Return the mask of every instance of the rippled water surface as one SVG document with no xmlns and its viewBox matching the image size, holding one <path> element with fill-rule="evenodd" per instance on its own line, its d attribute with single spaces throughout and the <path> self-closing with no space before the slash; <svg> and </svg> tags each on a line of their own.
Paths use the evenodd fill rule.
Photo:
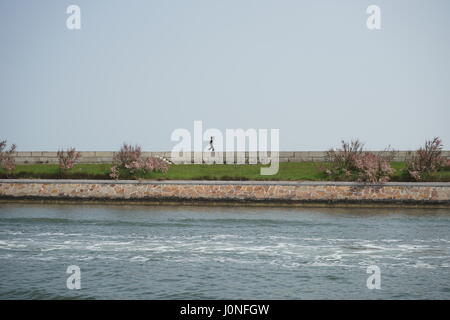
<svg viewBox="0 0 450 320">
<path fill-rule="evenodd" d="M 0 204 L 0 298 L 47 299 L 79 298 L 84 299 L 336 299 L 450 299 L 450 209 L 422 209 L 304 208 L 178 207 L 87 205 Z M 66 289 L 67 269 L 72 264 L 81 268 L 81 290 Z M 381 290 L 369 290 L 366 285 L 367 269 L 372 264 L 381 269 Z"/>
</svg>

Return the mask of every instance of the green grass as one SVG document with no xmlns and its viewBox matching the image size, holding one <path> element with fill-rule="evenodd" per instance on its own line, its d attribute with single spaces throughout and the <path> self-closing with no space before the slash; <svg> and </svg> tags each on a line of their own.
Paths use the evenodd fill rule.
<svg viewBox="0 0 450 320">
<path fill-rule="evenodd" d="M 317 181 L 325 179 L 327 177 L 320 171 L 318 163 L 308 162 L 303 163 L 280 163 L 280 167 L 279 171 L 276 175 L 268 176 L 264 176 L 260 174 L 260 168 L 268 166 L 256 165 L 227 165 L 223 164 L 211 165 L 180 165 L 172 166 L 167 174 L 158 173 L 154 175 L 158 178 L 189 180 L 189 179 L 196 180 L 306 180 Z"/>
<path fill-rule="evenodd" d="M 330 179 L 323 172 L 328 165 L 327 163 L 313 162 L 302 162 L 298 163 L 280 163 L 279 171 L 276 175 L 270 176 L 266 176 L 260 175 L 261 165 L 172 165 L 166 174 L 160 173 L 150 173 L 140 178 L 143 179 L 168 180 L 277 180 L 306 181 L 325 181 Z M 9 175 L 9 178 L 35 178 L 48 179 L 61 178 L 59 171 L 58 165 L 46 164 L 25 164 L 17 166 L 13 173 Z M 64 178 L 71 179 L 109 179 L 110 164 L 76 164 L 73 169 L 68 170 Z M 390 181 L 408 181 L 401 173 L 405 165 L 403 162 L 392 162 L 391 166 L 395 169 Z M 427 181 L 450 181 L 450 171 L 442 171 L 431 174 Z M 0 169 L 0 178 L 6 178 L 6 173 Z"/>
<path fill-rule="evenodd" d="M 47 179 L 60 178 L 59 166 L 55 164 L 25 164 L 21 165 L 17 165 L 16 168 L 10 176 L 12 178 L 38 178 Z M 110 164 L 76 164 L 72 169 L 68 170 L 66 178 L 91 179 L 109 179 Z M 0 169 L 0 178 L 6 178 L 6 175 L 5 171 Z"/>
<path fill-rule="evenodd" d="M 444 170 L 436 172 L 435 172 L 429 175 L 425 180 L 425 181 L 430 182 L 450 182 L 450 170 Z M 391 162 L 391 166 L 394 170 L 394 174 L 391 177 L 391 181 L 410 181 L 402 174 L 402 170 L 406 167 L 404 162 Z"/>
</svg>

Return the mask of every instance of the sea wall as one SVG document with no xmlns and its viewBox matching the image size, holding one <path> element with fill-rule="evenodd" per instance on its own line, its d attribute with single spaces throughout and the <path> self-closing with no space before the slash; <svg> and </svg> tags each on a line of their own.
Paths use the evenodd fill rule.
<svg viewBox="0 0 450 320">
<path fill-rule="evenodd" d="M 54 164 L 58 163 L 57 152 L 41 151 L 31 151 L 29 152 L 16 152 L 15 157 L 16 163 L 23 164 L 28 163 L 32 164 L 37 163 L 45 163 Z M 326 161 L 326 151 L 283 151 L 279 153 L 279 161 L 281 162 Z M 76 162 L 83 163 L 111 163 L 113 158 L 114 152 L 110 151 L 81 151 L 81 158 Z M 229 163 L 264 163 L 262 157 L 256 152 L 236 152 Z M 203 163 L 210 163 L 212 152 L 191 152 L 191 160 L 195 157 L 202 160 Z M 398 151 L 395 155 L 394 161 L 403 161 L 410 158 L 414 153 L 414 151 Z M 171 160 L 171 152 L 143 152 L 143 156 L 159 156 Z M 442 155 L 450 160 L 450 151 L 443 151 Z M 230 155 L 225 152 L 222 155 L 223 160 L 230 159 Z M 374 151 L 374 153 L 383 154 L 383 151 Z M 212 156 L 218 157 L 219 152 Z M 192 163 L 192 160 L 184 163 Z"/>
<path fill-rule="evenodd" d="M 348 182 L 288 182 L 272 181 L 268 182 L 252 181 L 147 181 L 75 180 L 22 180 L 0 179 L 0 199 L 15 199 L 100 200 L 175 201 L 202 201 L 272 203 L 400 203 L 440 204 L 450 205 L 450 183 L 403 183 L 367 184 Z"/>
</svg>

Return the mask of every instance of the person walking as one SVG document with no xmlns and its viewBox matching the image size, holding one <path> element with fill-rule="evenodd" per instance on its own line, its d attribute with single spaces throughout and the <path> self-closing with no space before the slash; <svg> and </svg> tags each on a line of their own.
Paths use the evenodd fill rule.
<svg viewBox="0 0 450 320">
<path fill-rule="evenodd" d="M 215 150 L 213 145 L 214 137 L 211 136 L 209 143 L 209 147 L 208 150 L 211 150 L 213 153 Z"/>
</svg>

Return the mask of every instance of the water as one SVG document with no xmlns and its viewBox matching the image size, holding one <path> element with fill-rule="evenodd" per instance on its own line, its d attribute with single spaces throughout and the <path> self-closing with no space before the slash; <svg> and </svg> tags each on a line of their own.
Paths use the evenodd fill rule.
<svg viewBox="0 0 450 320">
<path fill-rule="evenodd" d="M 450 299 L 450 209 L 269 208 L 81 205 L 0 204 L 0 299 L 267 299 Z M 81 290 L 66 289 L 67 269 L 72 264 L 81 268 Z M 369 290 L 366 285 L 367 269 L 372 264 L 381 269 L 381 289 Z"/>
</svg>

